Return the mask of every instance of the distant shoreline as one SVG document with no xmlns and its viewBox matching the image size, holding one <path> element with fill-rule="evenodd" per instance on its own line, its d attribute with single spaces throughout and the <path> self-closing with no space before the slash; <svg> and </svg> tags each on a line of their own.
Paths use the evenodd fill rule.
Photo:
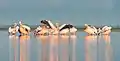
<svg viewBox="0 0 120 61">
<path fill-rule="evenodd" d="M 11 25 L 0 25 L 0 31 L 7 31 L 8 29 Z M 115 32 L 120 32 L 120 27 L 116 26 L 110 26 L 112 27 L 112 31 Z M 83 31 L 84 30 L 84 26 L 77 26 L 75 27 L 79 30 L 77 31 Z M 38 26 L 40 25 L 30 25 L 30 26 L 33 32 L 34 28 L 35 30 L 37 26 Z"/>
</svg>

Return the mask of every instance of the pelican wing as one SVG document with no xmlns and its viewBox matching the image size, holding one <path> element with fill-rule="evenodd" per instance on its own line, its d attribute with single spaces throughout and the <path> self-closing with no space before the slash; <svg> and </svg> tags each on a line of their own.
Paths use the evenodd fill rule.
<svg viewBox="0 0 120 61">
<path fill-rule="evenodd" d="M 67 25 L 65 24 L 61 25 L 59 28 L 60 30 Z"/>
<path fill-rule="evenodd" d="M 42 29 L 39 25 L 37 28 L 37 30 L 41 30 Z"/>
<path fill-rule="evenodd" d="M 50 27 L 48 28 L 52 28 L 52 27 L 48 22 L 47 20 L 42 20 L 41 23 L 46 25 Z"/>
<path fill-rule="evenodd" d="M 59 29 L 59 31 L 63 31 L 62 30 L 70 27 L 66 24 L 65 23 L 62 27 L 61 25 L 61 29 Z"/>
<path fill-rule="evenodd" d="M 78 30 L 74 27 L 72 28 L 70 28 L 70 32 L 76 32 Z"/>
<path fill-rule="evenodd" d="M 97 33 L 97 29 L 93 26 L 87 26 L 87 27 L 84 31 L 88 33 L 89 34 L 93 34 Z"/>
<path fill-rule="evenodd" d="M 23 27 L 30 31 L 30 27 L 26 26 L 27 25 L 22 25 L 22 27 Z"/>
<path fill-rule="evenodd" d="M 84 31 L 88 33 L 89 34 L 95 34 L 93 29 L 85 29 Z"/>
<path fill-rule="evenodd" d="M 8 32 L 11 32 L 12 30 L 11 26 L 10 28 L 9 26 Z"/>
<path fill-rule="evenodd" d="M 50 23 L 49 25 L 48 21 L 44 20 L 41 20 L 41 23 L 46 25 L 50 27 L 48 28 L 51 28 Z"/>
<path fill-rule="evenodd" d="M 49 20 L 48 21 L 49 25 L 53 28 L 51 29 L 55 29 L 56 28 L 53 23 Z"/>
<path fill-rule="evenodd" d="M 113 27 L 105 26 L 102 28 L 102 32 L 103 31 L 111 30 L 112 28 Z"/>
<path fill-rule="evenodd" d="M 14 33 L 18 32 L 18 28 L 16 27 L 9 27 L 8 32 L 10 33 Z"/>
<path fill-rule="evenodd" d="M 65 34 L 69 32 L 69 29 L 66 28 L 66 29 L 61 30 L 60 33 L 61 34 Z"/>
</svg>

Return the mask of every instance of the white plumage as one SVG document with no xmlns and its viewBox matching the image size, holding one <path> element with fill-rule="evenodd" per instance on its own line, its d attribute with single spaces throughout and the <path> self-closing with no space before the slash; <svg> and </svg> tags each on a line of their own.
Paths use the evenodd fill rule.
<svg viewBox="0 0 120 61">
<path fill-rule="evenodd" d="M 14 23 L 14 25 L 8 28 L 8 31 L 9 35 L 14 35 L 18 32 L 19 26 L 17 26 L 17 23 Z"/>
</svg>

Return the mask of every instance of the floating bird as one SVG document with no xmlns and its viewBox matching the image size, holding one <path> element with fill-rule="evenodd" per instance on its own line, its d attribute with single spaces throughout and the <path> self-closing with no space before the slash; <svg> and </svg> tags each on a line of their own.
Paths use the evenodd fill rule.
<svg viewBox="0 0 120 61">
<path fill-rule="evenodd" d="M 34 35 L 38 35 L 39 33 L 42 29 L 39 25 L 34 31 Z"/>
<path fill-rule="evenodd" d="M 112 27 L 108 26 L 104 26 L 101 31 L 102 34 L 105 35 L 109 35 L 111 32 Z"/>
<path fill-rule="evenodd" d="M 68 33 L 73 34 L 74 34 L 78 31 L 77 30 L 72 24 L 64 24 L 60 26 L 59 29 L 59 33 L 62 34 L 70 34 Z"/>
<path fill-rule="evenodd" d="M 71 24 L 68 25 L 72 26 L 68 29 L 70 29 L 70 33 L 73 35 L 76 34 L 77 30 L 77 28 Z"/>
<path fill-rule="evenodd" d="M 85 30 L 84 31 L 88 33 L 90 35 L 97 35 L 98 33 L 98 29 L 95 27 L 91 25 L 85 24 Z"/>
<path fill-rule="evenodd" d="M 43 28 L 44 27 L 38 27 L 41 29 L 35 29 L 35 32 L 39 30 L 38 34 L 39 33 L 43 33 L 44 34 L 43 32 L 45 31 L 46 32 L 50 35 L 54 35 L 63 34 L 69 34 L 67 33 L 75 34 L 77 30 L 73 25 L 69 24 L 64 24 L 60 26 L 59 27 L 59 23 L 56 23 L 55 25 L 49 20 L 41 20 L 41 23 L 45 25 L 43 26 L 47 26 L 45 27 L 44 28 L 46 30 L 42 30 Z"/>
<path fill-rule="evenodd" d="M 15 24 L 13 25 L 10 27 L 9 27 L 8 31 L 9 35 L 16 35 L 17 31 L 18 33 L 19 25 L 18 27 L 17 23 L 13 23 Z"/>
<path fill-rule="evenodd" d="M 59 27 L 58 23 L 56 23 L 56 27 L 51 21 L 52 20 L 42 20 L 41 23 L 46 25 L 49 30 L 49 34 L 54 35 L 55 35 L 59 34 L 58 25 Z"/>
<path fill-rule="evenodd" d="M 48 29 L 49 30 L 49 34 L 54 35 L 58 34 L 59 33 L 57 27 L 55 27 L 55 25 L 50 21 L 52 20 L 42 20 L 41 23 L 46 25 L 47 26 L 46 31 Z"/>
<path fill-rule="evenodd" d="M 18 30 L 21 36 L 22 35 L 29 35 L 30 34 L 31 28 L 28 26 L 21 23 L 23 22 L 19 21 L 19 30 Z"/>
<path fill-rule="evenodd" d="M 38 26 L 34 31 L 34 35 L 48 35 L 49 33 L 49 29 L 47 29 L 45 25 L 41 25 L 43 26 Z"/>
<path fill-rule="evenodd" d="M 56 28 L 53 23 L 49 20 L 42 20 L 41 23 L 47 25 L 49 28 L 54 29 Z"/>
</svg>

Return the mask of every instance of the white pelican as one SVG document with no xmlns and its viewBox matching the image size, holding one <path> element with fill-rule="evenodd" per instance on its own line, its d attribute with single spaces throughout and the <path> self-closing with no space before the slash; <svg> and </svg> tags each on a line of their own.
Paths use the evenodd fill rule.
<svg viewBox="0 0 120 61">
<path fill-rule="evenodd" d="M 19 26 L 17 26 L 17 23 L 13 23 L 15 24 L 13 25 L 10 27 L 9 27 L 8 31 L 9 35 L 14 35 L 18 32 Z"/>
<path fill-rule="evenodd" d="M 109 35 L 111 32 L 112 27 L 108 26 L 104 26 L 102 29 L 102 31 L 101 31 L 103 35 Z"/>
<path fill-rule="evenodd" d="M 47 25 L 48 26 L 49 34 L 55 35 L 59 34 L 58 25 L 56 22 L 57 27 L 55 27 L 55 25 L 49 20 L 42 20 L 41 23 Z"/>
<path fill-rule="evenodd" d="M 34 31 L 34 35 L 38 35 L 39 33 L 42 29 L 39 25 Z"/>
<path fill-rule="evenodd" d="M 72 34 L 76 34 L 77 30 L 73 25 L 69 24 L 64 24 L 60 26 L 59 29 L 59 33 L 62 34 L 70 34 L 68 33 Z"/>
<path fill-rule="evenodd" d="M 29 26 L 25 25 L 24 26 L 20 20 L 19 23 L 19 30 L 18 30 L 21 36 L 22 35 L 29 35 L 29 34 L 31 30 L 31 28 Z"/>
<path fill-rule="evenodd" d="M 84 31 L 88 33 L 90 35 L 97 35 L 98 33 L 98 29 L 97 29 L 93 26 L 86 24 L 85 25 L 85 30 Z"/>
<path fill-rule="evenodd" d="M 50 31 L 49 34 L 57 35 L 60 34 L 69 34 L 67 33 L 75 34 L 77 30 L 73 25 L 69 24 L 64 24 L 59 27 L 59 25 L 60 24 L 56 23 L 56 27 L 50 20 L 42 20 L 41 22 L 42 24 L 46 24 L 49 28 Z"/>
<path fill-rule="evenodd" d="M 70 26 L 70 32 L 72 35 L 76 34 L 77 30 L 78 29 L 71 24 L 69 24 Z"/>
<path fill-rule="evenodd" d="M 48 35 L 49 33 L 49 29 L 46 29 L 48 28 L 44 25 L 40 26 L 38 26 L 34 31 L 34 35 Z"/>
<path fill-rule="evenodd" d="M 34 35 L 45 35 L 50 33 L 50 29 L 54 28 L 53 27 L 53 24 L 49 24 L 51 23 L 50 20 L 41 20 L 41 24 L 43 25 L 38 26 L 34 31 Z"/>
<path fill-rule="evenodd" d="M 50 27 L 48 28 L 55 29 L 56 28 L 53 23 L 49 20 L 42 20 L 41 23 L 46 25 Z"/>
</svg>

